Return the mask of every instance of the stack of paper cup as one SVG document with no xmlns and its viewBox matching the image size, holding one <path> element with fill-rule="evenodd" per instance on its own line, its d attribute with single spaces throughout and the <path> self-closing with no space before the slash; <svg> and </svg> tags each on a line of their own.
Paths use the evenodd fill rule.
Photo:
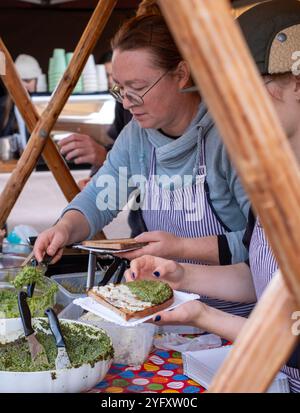
<svg viewBox="0 0 300 413">
<path fill-rule="evenodd" d="M 81 75 L 72 93 L 82 93 L 83 89 L 82 77 Z M 69 52 L 66 54 L 66 58 L 67 66 L 69 65 L 71 60 L 73 56 L 73 52 Z"/>
<path fill-rule="evenodd" d="M 83 81 L 83 91 L 87 93 L 93 93 L 98 91 L 99 89 L 97 78 L 97 73 L 94 56 L 90 55 L 83 71 L 82 77 Z"/>
<path fill-rule="evenodd" d="M 98 85 L 98 89 L 100 92 L 104 92 L 108 91 L 108 80 L 106 71 L 105 66 L 104 64 L 98 64 L 100 65 L 96 65 L 97 73 Z"/>
<path fill-rule="evenodd" d="M 37 83 L 37 92 L 42 93 L 47 92 L 47 83 L 46 74 L 41 74 L 38 76 Z"/>
<path fill-rule="evenodd" d="M 49 79 L 49 91 L 52 92 L 54 90 L 61 79 L 66 69 L 66 61 L 65 50 L 63 49 L 54 49 L 53 56 L 54 57 L 50 58 L 49 65 L 49 69 L 48 73 Z"/>
</svg>

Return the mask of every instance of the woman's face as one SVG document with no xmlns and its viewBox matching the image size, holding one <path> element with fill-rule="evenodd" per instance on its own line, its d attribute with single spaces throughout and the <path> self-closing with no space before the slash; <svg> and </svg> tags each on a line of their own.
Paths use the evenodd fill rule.
<svg viewBox="0 0 300 413">
<path fill-rule="evenodd" d="M 277 80 L 269 76 L 264 79 L 267 89 L 270 95 L 278 116 L 283 127 L 288 137 L 293 137 L 300 127 L 300 99 L 299 84 L 296 78 L 292 77 L 283 81 Z"/>
<path fill-rule="evenodd" d="M 167 72 L 161 68 L 155 66 L 153 62 L 153 57 L 149 51 L 142 49 L 131 51 L 121 51 L 118 49 L 113 52 L 113 58 L 112 62 L 113 66 L 113 78 L 115 83 L 120 86 L 124 98 L 123 103 L 124 108 L 129 110 L 142 128 L 168 129 L 176 119 L 179 114 L 183 109 L 181 104 L 182 94 L 179 92 L 186 82 L 181 76 L 174 73 Z M 147 91 L 143 99 L 143 104 L 139 106 L 131 103 L 126 96 L 126 92 L 133 92 L 141 96 Z M 152 89 L 147 92 L 148 88 Z"/>
</svg>

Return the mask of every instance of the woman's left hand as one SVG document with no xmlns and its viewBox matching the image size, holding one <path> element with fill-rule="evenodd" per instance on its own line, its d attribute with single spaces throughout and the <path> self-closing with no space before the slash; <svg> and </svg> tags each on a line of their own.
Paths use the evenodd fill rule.
<svg viewBox="0 0 300 413">
<path fill-rule="evenodd" d="M 121 257 L 126 258 L 130 260 L 140 257 L 144 255 L 151 255 L 160 257 L 165 258 L 177 258 L 181 256 L 182 248 L 182 242 L 183 238 L 176 237 L 176 236 L 170 233 L 161 231 L 153 231 L 149 232 L 145 232 L 136 237 L 135 240 L 137 242 L 145 242 L 149 244 L 131 252 L 116 254 Z"/>
</svg>

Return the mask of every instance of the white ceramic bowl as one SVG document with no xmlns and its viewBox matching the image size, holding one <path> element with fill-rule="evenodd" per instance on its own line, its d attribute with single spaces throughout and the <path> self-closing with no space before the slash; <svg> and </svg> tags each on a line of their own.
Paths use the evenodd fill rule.
<svg viewBox="0 0 300 413">
<path fill-rule="evenodd" d="M 108 360 L 100 361 L 93 366 L 85 364 L 77 368 L 58 370 L 35 372 L 14 372 L 0 371 L 0 393 L 71 393 L 84 392 L 90 389 L 103 380 L 112 363 L 111 359 Z M 0 342 L 7 342 L 13 341 L 23 335 L 23 331 L 22 324 L 20 319 L 2 319 L 0 322 Z M 86 324 L 70 320 L 60 320 L 61 323 L 68 323 L 86 325 Z M 38 319 L 33 319 L 34 326 Z M 89 327 L 99 331 L 96 327 L 89 326 Z"/>
</svg>

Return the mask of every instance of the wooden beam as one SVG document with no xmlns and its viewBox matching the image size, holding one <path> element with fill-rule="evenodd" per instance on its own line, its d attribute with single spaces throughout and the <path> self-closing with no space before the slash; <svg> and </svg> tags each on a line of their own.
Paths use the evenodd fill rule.
<svg viewBox="0 0 300 413">
<path fill-rule="evenodd" d="M 16 70 L 13 60 L 2 39 L 0 37 L 0 51 L 4 54 L 6 62 L 6 73 L 1 77 L 6 88 L 19 110 L 23 118 L 30 133 L 32 133 L 36 125 L 39 120 L 39 116 Z M 49 138 L 46 142 L 42 155 L 48 167 L 52 172 L 56 180 L 69 203 L 80 191 L 79 188 L 70 172 L 69 168 L 57 148 L 53 141 Z"/>
<path fill-rule="evenodd" d="M 223 392 L 259 392 L 266 391 L 272 382 L 274 377 L 288 358 L 298 340 L 297 336 L 293 334 L 293 323 L 292 314 L 299 309 L 293 297 L 287 288 L 281 273 L 278 272 L 244 326 L 229 355 L 220 369 L 209 390 L 216 393 Z"/>
<path fill-rule="evenodd" d="M 38 159 L 46 143 L 52 128 L 76 84 L 90 54 L 94 47 L 107 22 L 116 3 L 116 0 L 100 0 L 77 46 L 72 59 L 49 103 L 35 127 L 33 132 L 21 157 L 5 188 L 0 196 L 0 225 L 5 222 L 21 191 L 35 166 Z"/>
</svg>

